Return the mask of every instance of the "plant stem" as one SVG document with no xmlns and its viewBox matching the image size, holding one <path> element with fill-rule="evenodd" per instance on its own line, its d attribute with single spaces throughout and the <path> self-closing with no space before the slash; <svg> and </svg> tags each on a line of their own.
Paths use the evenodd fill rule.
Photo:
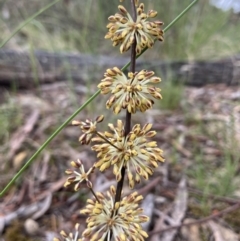
<svg viewBox="0 0 240 241">
<path fill-rule="evenodd" d="M 121 195 L 123 187 L 124 180 L 126 168 L 123 166 L 121 170 L 121 180 L 117 183 L 117 187 L 115 199 L 115 203 L 120 201 L 121 199 Z M 131 54 L 130 71 L 134 73 L 135 73 L 136 59 L 136 39 L 135 39 L 131 49 Z M 128 112 L 128 109 L 126 112 L 125 133 L 125 137 L 129 134 L 131 127 L 131 113 Z M 136 21 L 137 15 L 136 13 L 135 0 L 131 0 L 132 10 L 133 17 L 134 21 Z"/>
<path fill-rule="evenodd" d="M 120 148 L 119 148 L 108 140 L 108 139 L 103 136 L 98 132 L 96 132 L 96 136 L 97 135 L 104 140 L 109 144 L 114 147 L 118 150 L 121 151 Z"/>
<path fill-rule="evenodd" d="M 89 188 L 91 192 L 96 199 L 97 202 L 100 203 L 100 201 L 92 188 Z"/>
<path fill-rule="evenodd" d="M 199 1 L 198 0 L 194 0 L 191 4 L 180 13 L 171 23 L 166 26 L 163 31 L 165 32 L 169 30 L 183 15 L 195 4 Z"/>
</svg>

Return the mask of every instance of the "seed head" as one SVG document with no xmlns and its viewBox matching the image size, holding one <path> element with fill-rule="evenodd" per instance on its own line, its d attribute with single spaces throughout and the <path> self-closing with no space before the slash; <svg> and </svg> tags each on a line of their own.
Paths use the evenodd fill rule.
<svg viewBox="0 0 240 241">
<path fill-rule="evenodd" d="M 91 188 L 92 188 L 92 184 L 88 177 L 93 172 L 95 168 L 94 166 L 89 169 L 88 172 L 85 172 L 84 165 L 83 165 L 81 160 L 79 159 L 76 161 L 72 161 L 71 163 L 72 167 L 73 167 L 79 170 L 79 172 L 77 171 L 69 170 L 71 169 L 66 170 L 66 174 L 71 175 L 67 180 L 64 185 L 66 187 L 72 184 L 72 183 L 76 183 L 74 187 L 75 192 L 76 191 L 79 190 L 80 186 L 80 184 L 84 181 L 86 181 L 88 187 Z"/>
<path fill-rule="evenodd" d="M 153 98 L 157 99 L 161 99 L 162 97 L 160 93 L 161 89 L 154 86 L 153 84 L 158 84 L 161 80 L 160 78 L 155 76 L 153 71 L 141 70 L 140 72 L 132 73 L 133 72 L 128 73 L 128 77 L 119 69 L 115 66 L 114 68 L 105 70 L 104 78 L 98 86 L 100 89 L 102 94 L 106 94 L 110 93 L 112 94 L 106 103 L 106 106 L 108 109 L 113 108 L 114 113 L 117 114 L 123 109 L 127 109 L 129 113 L 134 113 L 138 110 L 144 113 L 147 109 L 152 108 L 153 102 L 154 104 Z"/>
<path fill-rule="evenodd" d="M 141 223 L 148 221 L 148 217 L 143 215 L 142 214 L 143 210 L 139 206 L 139 202 L 144 198 L 135 192 L 123 198 L 121 201 L 114 204 L 114 198 L 116 194 L 115 188 L 112 185 L 106 196 L 101 193 L 96 193 L 99 202 L 95 200 L 89 199 L 87 201 L 87 206 L 79 212 L 82 214 L 88 215 L 87 223 L 87 227 L 82 236 L 92 241 L 99 241 L 110 240 L 112 234 L 112 240 L 125 241 L 137 241 L 135 240 L 143 241 L 148 236 L 146 232 L 142 230 Z"/>
<path fill-rule="evenodd" d="M 125 52 L 129 49 L 136 39 L 136 53 L 140 54 L 145 47 L 151 48 L 154 44 L 155 40 L 163 41 L 163 32 L 160 27 L 164 24 L 160 21 L 148 21 L 148 19 L 156 17 L 157 12 L 153 10 L 149 10 L 147 14 L 144 11 L 144 4 L 139 2 L 138 0 L 135 0 L 135 4 L 137 7 L 137 18 L 135 23 L 131 16 L 125 8 L 121 5 L 118 6 L 119 12 L 121 12 L 111 16 L 108 19 L 110 23 L 107 26 L 108 32 L 105 36 L 106 39 L 111 39 L 114 47 L 120 44 L 120 51 L 121 53 Z"/>
<path fill-rule="evenodd" d="M 154 141 L 149 141 L 149 139 L 155 136 L 156 132 L 151 130 L 153 124 L 146 124 L 141 128 L 140 124 L 135 124 L 129 134 L 125 138 L 125 132 L 122 120 L 118 120 L 117 126 L 110 124 L 108 125 L 112 132 L 106 132 L 102 134 L 109 142 L 99 137 L 93 138 L 93 142 L 97 142 L 100 143 L 95 145 L 91 148 L 98 153 L 97 156 L 99 160 L 95 165 L 100 171 L 104 171 L 111 166 L 113 166 L 113 172 L 115 175 L 118 182 L 122 179 L 121 172 L 122 167 L 126 167 L 126 170 L 130 188 L 134 188 L 135 182 L 139 183 L 141 178 L 148 179 L 150 175 L 152 175 L 159 162 L 165 161 L 162 155 L 163 151 L 157 147 L 157 143 Z M 110 144 L 111 142 L 114 146 Z"/>
<path fill-rule="evenodd" d="M 96 134 L 97 124 L 103 121 L 104 117 L 105 116 L 101 115 L 96 118 L 94 122 L 92 120 L 88 119 L 84 122 L 82 121 L 78 121 L 74 120 L 72 123 L 72 125 L 76 126 L 80 126 L 81 129 L 83 133 L 79 138 L 79 140 L 81 143 L 82 144 L 89 144 L 91 142 L 91 138 Z"/>
</svg>

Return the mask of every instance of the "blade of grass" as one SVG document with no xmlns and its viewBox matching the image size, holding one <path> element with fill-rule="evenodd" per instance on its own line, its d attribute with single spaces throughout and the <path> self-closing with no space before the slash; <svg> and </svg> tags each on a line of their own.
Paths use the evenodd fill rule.
<svg viewBox="0 0 240 241">
<path fill-rule="evenodd" d="M 163 29 L 164 33 L 168 31 L 183 15 L 195 4 L 199 1 L 197 0 L 195 0 L 185 9 L 169 24 Z M 142 52 L 138 55 L 137 56 L 136 58 L 138 58 L 149 48 L 145 47 Z M 129 67 L 130 63 L 129 61 L 122 69 L 123 72 L 127 67 Z"/>
<path fill-rule="evenodd" d="M 15 35 L 25 26 L 35 18 L 51 7 L 55 4 L 61 0 L 56 0 L 51 3 L 47 5 L 34 14 L 30 17 L 24 21 L 13 31 L 11 35 L 4 40 L 3 41 L 0 45 L 0 49 L 1 48 L 7 44 L 14 35 Z"/>
<path fill-rule="evenodd" d="M 100 94 L 100 90 L 99 90 L 96 92 L 77 110 L 57 129 L 43 144 L 26 163 L 18 172 L 6 186 L 2 191 L 0 194 L 0 197 L 6 192 L 15 181 L 24 171 L 31 163 L 41 152 L 65 126 L 78 114 L 94 99 Z M 195 0 L 168 25 L 163 31 L 165 32 L 183 16 L 198 0 Z M 130 64 L 130 62 L 129 62 L 120 70 L 124 71 Z M 136 57 L 138 58 L 147 50 L 145 49 Z M 60 0 L 56 0 L 58 1 Z"/>
<path fill-rule="evenodd" d="M 44 143 L 34 154 L 25 164 L 18 172 L 13 178 L 7 185 L 0 194 L 1 197 L 8 189 L 12 184 L 22 173 L 31 163 L 41 152 L 53 139 L 73 118 L 82 110 L 96 97 L 97 97 L 100 92 L 101 91 L 98 91 L 88 99 L 84 104 L 67 119 L 61 126 L 57 128 L 57 129 Z"/>
</svg>

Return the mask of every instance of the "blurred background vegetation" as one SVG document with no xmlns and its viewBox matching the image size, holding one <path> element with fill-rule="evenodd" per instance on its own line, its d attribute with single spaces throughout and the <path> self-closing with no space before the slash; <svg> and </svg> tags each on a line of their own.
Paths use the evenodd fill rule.
<svg viewBox="0 0 240 241">
<path fill-rule="evenodd" d="M 118 55 L 117 49 L 111 47 L 111 41 L 103 41 L 106 31 L 107 17 L 116 11 L 116 7 L 120 1 L 98 1 L 90 0 L 86 1 L 66 0 L 62 0 L 22 29 L 8 44 L 6 48 L 11 48 L 27 50 L 32 48 L 57 52 L 64 51 L 99 54 L 107 54 Z M 144 58 L 171 60 L 175 60 L 212 59 L 235 54 L 240 51 L 239 38 L 240 40 L 240 31 L 237 31 L 237 26 L 240 20 L 240 16 L 232 10 L 225 11 L 212 5 L 209 0 L 201 0 L 176 24 L 167 32 L 165 37 L 166 41 L 162 44 L 155 45 L 154 50 L 148 52 L 144 54 Z M 49 3 L 49 0 L 2 0 L 0 3 L 0 41 L 10 34 L 21 22 Z M 162 20 L 167 26 L 181 11 L 192 2 L 189 0 L 163 0 L 159 1 L 153 0 L 144 1 L 146 10 L 154 8 L 158 11 L 158 19 Z"/>
</svg>

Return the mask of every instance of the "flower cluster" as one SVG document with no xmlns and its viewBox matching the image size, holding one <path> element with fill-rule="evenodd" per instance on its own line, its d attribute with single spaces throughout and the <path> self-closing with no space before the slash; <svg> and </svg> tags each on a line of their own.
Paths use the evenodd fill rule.
<svg viewBox="0 0 240 241">
<path fill-rule="evenodd" d="M 80 126 L 81 129 L 84 134 L 82 134 L 79 138 L 80 143 L 83 144 L 89 144 L 93 135 L 96 134 L 96 125 L 101 122 L 103 121 L 104 117 L 105 116 L 101 115 L 96 118 L 94 122 L 91 120 L 87 119 L 86 122 L 78 121 L 76 121 L 76 120 L 72 122 L 72 125 L 76 126 Z"/>
<path fill-rule="evenodd" d="M 136 192 L 122 198 L 122 187 L 124 179 L 123 173 L 127 173 L 126 174 L 130 188 L 134 188 L 135 184 L 140 182 L 142 178 L 147 179 L 164 159 L 162 155 L 163 151 L 158 147 L 156 141 L 150 140 L 156 135 L 156 131 L 152 131 L 152 124 L 145 124 L 142 128 L 140 124 L 135 124 L 131 130 L 130 115 L 139 111 L 144 112 L 152 107 L 154 103 L 154 99 L 161 99 L 161 89 L 155 86 L 162 80 L 152 71 L 144 70 L 135 73 L 134 61 L 130 72 L 126 76 L 119 68 L 115 67 L 107 69 L 101 82 L 98 87 L 103 95 L 110 94 L 110 96 L 106 103 L 106 109 L 112 109 L 115 114 L 119 114 L 123 108 L 127 111 L 126 128 L 121 120 L 117 120 L 117 125 L 109 124 L 110 132 L 99 132 L 96 125 L 104 120 L 103 115 L 97 117 L 94 121 L 87 119 L 85 122 L 81 121 L 73 121 L 72 124 L 80 127 L 83 133 L 79 138 L 80 144 L 89 144 L 93 142 L 92 150 L 96 151 L 98 161 L 86 172 L 81 160 L 73 161 L 70 163 L 74 170 L 66 169 L 66 174 L 70 175 L 64 185 L 66 187 L 74 183 L 74 190 L 78 191 L 82 182 L 85 182 L 95 198 L 87 200 L 87 205 L 80 213 L 89 217 L 86 219 L 87 227 L 80 236 L 79 233 L 79 223 L 75 227 L 75 233 L 66 234 L 63 230 L 60 234 L 65 241 L 144 241 L 148 236 L 146 232 L 142 229 L 141 223 L 148 221 L 148 217 L 142 214 L 144 210 L 138 206 L 143 197 Z M 132 60 L 146 48 L 151 48 L 154 44 L 155 40 L 163 41 L 163 32 L 161 28 L 162 21 L 149 21 L 150 18 L 156 17 L 157 12 L 153 10 L 144 13 L 144 4 L 139 2 L 139 0 L 134 0 L 136 15 L 133 19 L 126 9 L 121 5 L 117 6 L 120 12 L 113 15 L 108 18 L 110 22 L 107 26 L 108 32 L 104 38 L 112 40 L 114 46 L 120 45 L 120 53 L 127 51 L 134 44 L 132 51 Z M 93 189 L 93 185 L 89 179 L 90 174 L 97 168 L 102 172 L 111 167 L 113 168 L 113 172 L 116 177 L 117 182 L 119 182 L 117 191 L 112 185 L 106 195 L 99 192 L 95 193 Z M 54 241 L 61 241 L 55 237 Z"/>
<path fill-rule="evenodd" d="M 112 132 L 106 132 L 102 134 L 108 141 L 99 137 L 92 138 L 94 142 L 100 142 L 91 148 L 99 154 L 97 156 L 100 160 L 94 165 L 102 171 L 103 171 L 113 165 L 113 172 L 116 176 L 117 181 L 120 181 L 122 177 L 121 172 L 122 167 L 125 167 L 127 171 L 127 175 L 129 182 L 129 187 L 133 189 L 135 182 L 139 183 L 141 176 L 147 180 L 153 173 L 153 168 L 157 167 L 159 162 L 163 162 L 165 160 L 162 156 L 162 150 L 157 147 L 157 143 L 154 141 L 148 141 L 148 139 L 153 137 L 156 135 L 156 131 L 151 131 L 152 124 L 146 124 L 141 128 L 140 124 L 136 124 L 127 136 L 125 136 L 125 132 L 122 120 L 118 120 L 116 128 L 112 123 L 108 125 Z"/>
<path fill-rule="evenodd" d="M 136 53 L 140 54 L 145 47 L 151 48 L 154 44 L 155 40 L 163 41 L 163 32 L 160 27 L 160 26 L 164 24 L 160 21 L 153 21 L 151 22 L 147 19 L 156 17 L 157 12 L 153 10 L 149 10 L 147 14 L 144 11 L 144 4 L 140 3 L 137 8 L 137 18 L 135 22 L 131 16 L 125 8 L 121 5 L 118 6 L 120 13 L 116 13 L 116 14 L 109 17 L 108 20 L 111 22 L 107 25 L 108 31 L 105 37 L 107 39 L 111 39 L 113 42 L 113 46 L 117 46 L 117 45 L 121 44 L 120 49 L 120 53 L 127 52 L 136 39 Z"/>
<path fill-rule="evenodd" d="M 141 223 L 148 221 L 148 217 L 143 215 L 142 214 L 143 210 L 139 206 L 139 202 L 144 198 L 135 192 L 125 197 L 119 202 L 114 203 L 114 199 L 116 192 L 115 188 L 112 185 L 106 197 L 101 193 L 96 193 L 97 200 L 88 199 L 86 208 L 79 212 L 88 216 L 87 221 L 87 227 L 83 233 L 82 236 L 91 240 L 92 241 L 110 241 L 112 236 L 114 240 L 123 241 L 142 241 L 148 236 L 146 232 L 142 229 Z"/>
<path fill-rule="evenodd" d="M 66 170 L 66 174 L 71 175 L 67 180 L 64 185 L 66 187 L 70 185 L 71 184 L 76 182 L 74 189 L 75 191 L 79 190 L 80 186 L 80 184 L 84 181 L 86 181 L 88 187 L 91 188 L 92 188 L 92 184 L 90 180 L 88 178 L 89 175 L 93 172 L 95 168 L 94 166 L 89 169 L 88 172 L 85 172 L 84 166 L 79 158 L 77 161 L 72 161 L 71 164 L 73 167 L 79 169 L 79 172 L 71 170 L 70 169 Z"/>
<path fill-rule="evenodd" d="M 127 78 L 123 72 L 116 67 L 106 70 L 104 77 L 105 77 L 98 86 L 101 90 L 101 94 L 106 94 L 110 93 L 112 94 L 105 105 L 108 109 L 112 107 L 115 114 L 117 114 L 123 109 L 127 109 L 129 113 L 134 113 L 138 110 L 144 112 L 148 109 L 152 107 L 153 103 L 154 103 L 153 98 L 157 99 L 161 99 L 162 97 L 160 93 L 161 89 L 154 86 L 151 84 L 158 84 L 161 80 L 160 78 L 155 76 L 153 71 L 142 70 L 139 72 L 134 73 L 130 72 Z"/>
</svg>

